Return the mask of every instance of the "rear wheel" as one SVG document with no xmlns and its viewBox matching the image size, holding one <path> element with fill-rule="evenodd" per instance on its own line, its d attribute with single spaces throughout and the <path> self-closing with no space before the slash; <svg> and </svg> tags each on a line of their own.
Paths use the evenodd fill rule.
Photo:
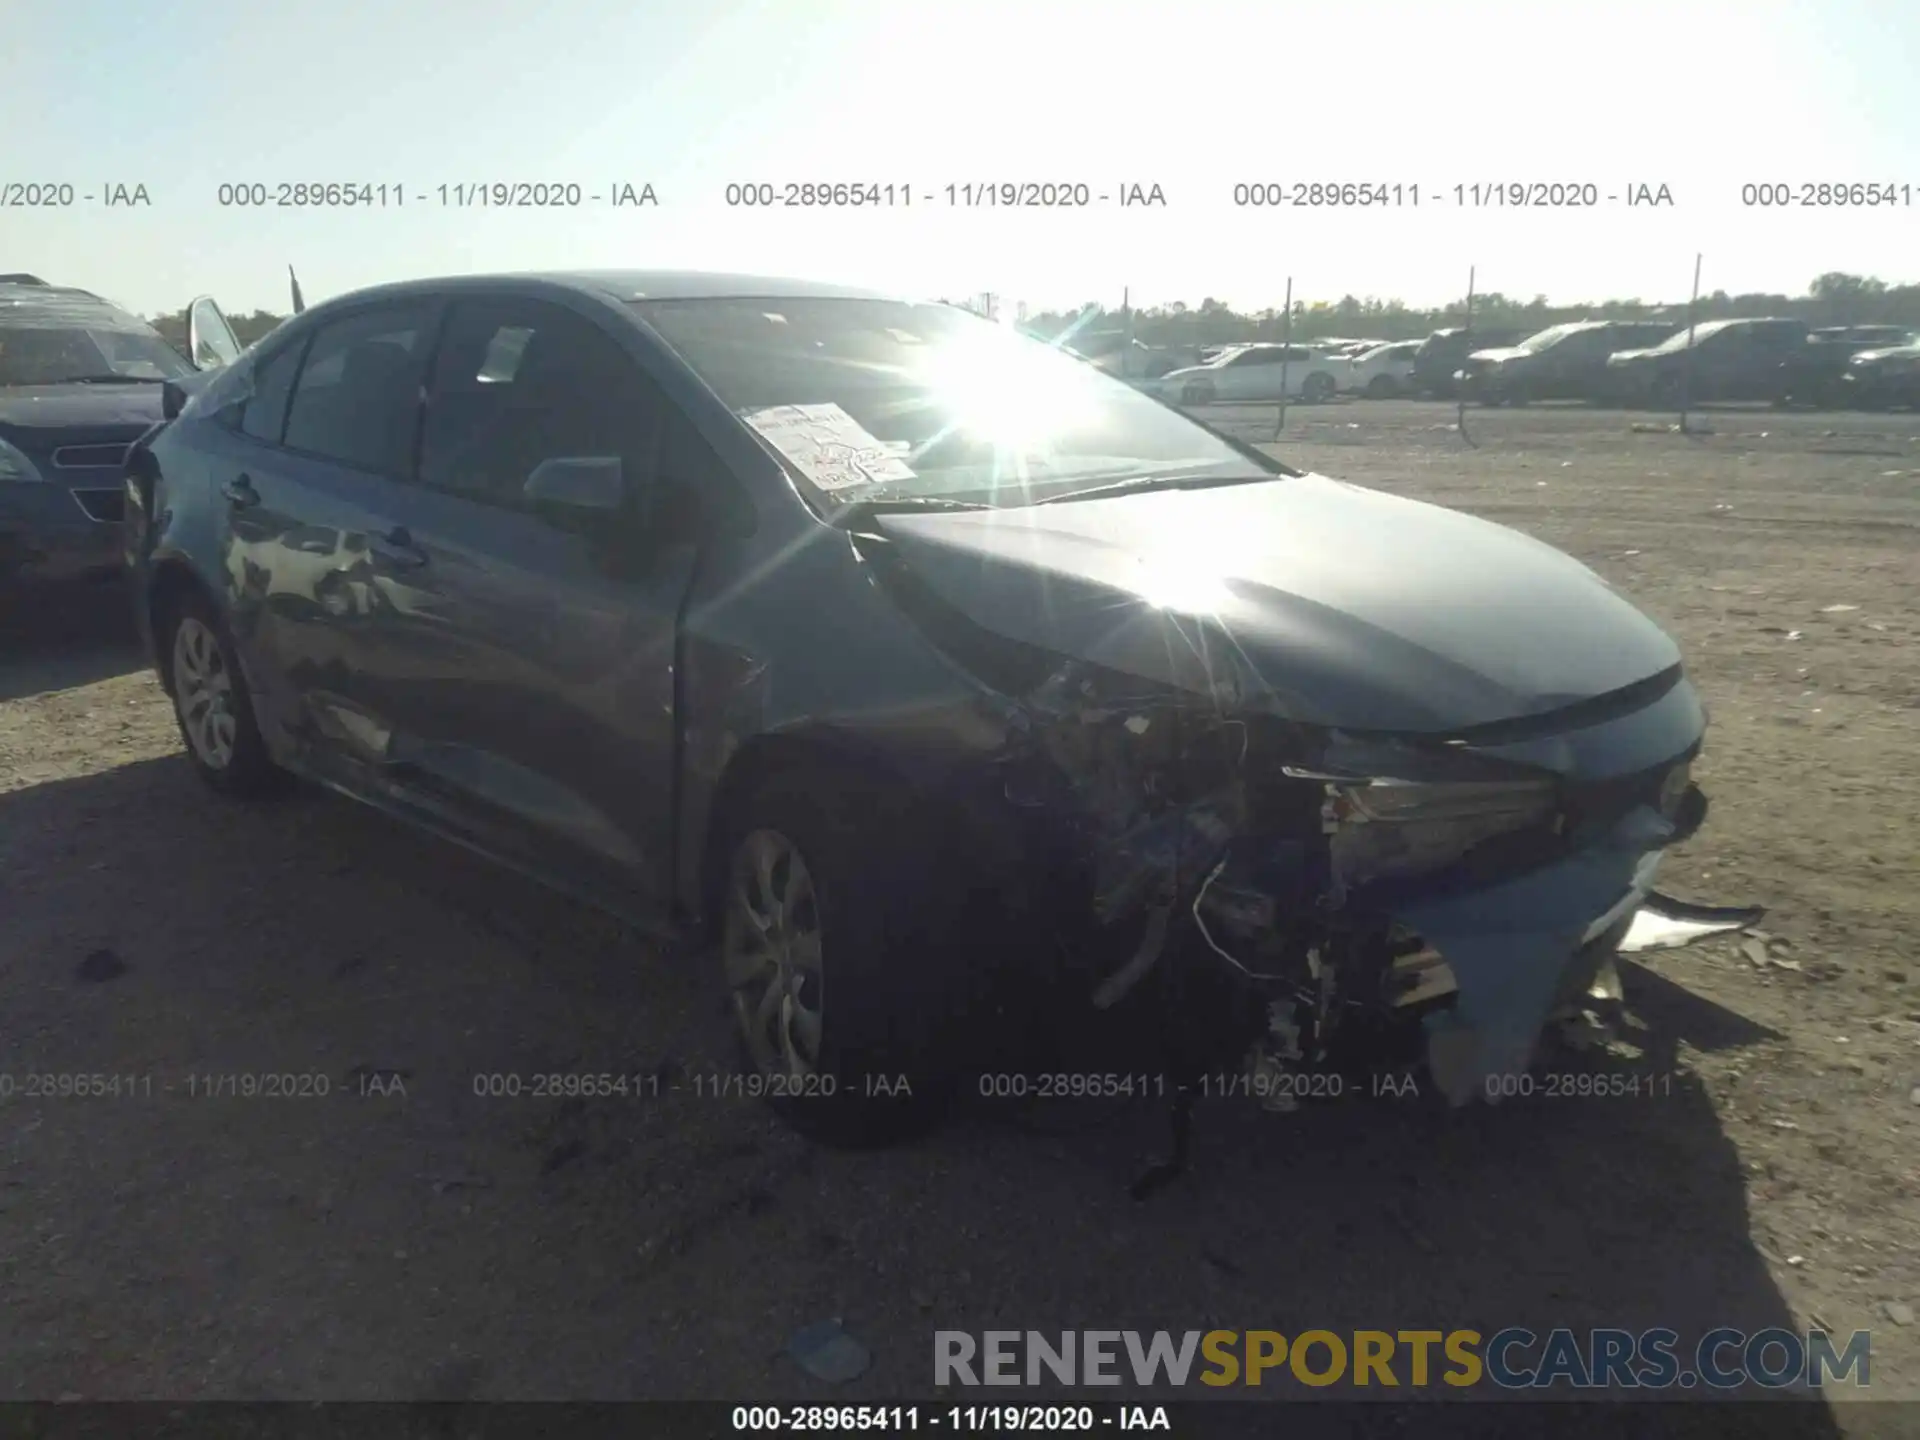
<svg viewBox="0 0 1920 1440">
<path fill-rule="evenodd" d="M 1213 388 L 1206 384 L 1189 383 L 1181 389 L 1181 404 L 1191 406 L 1210 403 L 1213 397 Z"/>
<path fill-rule="evenodd" d="M 1322 372 L 1316 372 L 1306 377 L 1302 386 L 1302 398 L 1313 403 L 1323 403 L 1332 399 L 1336 391 L 1336 386 L 1332 377 Z"/>
<path fill-rule="evenodd" d="M 857 1147 L 883 1145 L 918 1134 L 936 1122 L 954 1091 L 966 1021 L 967 960 L 956 908 L 968 888 L 942 869 L 914 832 L 921 828 L 898 792 L 849 773 L 801 768 L 772 774 L 732 810 L 718 913 L 720 959 L 738 1041 L 758 1092 L 796 1130 L 828 1144 Z"/>
<path fill-rule="evenodd" d="M 1365 392 L 1371 399 L 1391 399 L 1398 393 L 1398 383 L 1392 375 L 1381 374 L 1375 376 L 1369 381 Z"/>
<path fill-rule="evenodd" d="M 221 793 L 249 797 L 273 793 L 285 787 L 289 777 L 272 760 L 258 727 L 249 689 L 230 636 L 211 604 L 195 593 L 180 595 L 167 609 L 161 653 L 166 659 L 167 683 L 188 755 L 203 780 Z"/>
</svg>

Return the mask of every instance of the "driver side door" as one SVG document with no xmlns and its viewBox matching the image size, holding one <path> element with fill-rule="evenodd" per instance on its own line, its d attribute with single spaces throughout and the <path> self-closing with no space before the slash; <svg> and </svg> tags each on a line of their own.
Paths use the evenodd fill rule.
<svg viewBox="0 0 1920 1440">
<path fill-rule="evenodd" d="M 609 903 L 645 924 L 663 915 L 671 882 L 677 625 L 697 554 L 690 533 L 661 521 L 647 501 L 661 490 L 657 455 L 675 414 L 617 328 L 551 300 L 505 295 L 454 300 L 428 378 L 417 473 L 386 500 L 397 544 L 382 562 L 391 572 L 374 684 L 395 727 L 393 754 L 410 803 L 489 852 Z M 626 500 L 616 512 L 557 513 L 527 498 L 526 481 L 545 461 L 618 461 Z"/>
</svg>

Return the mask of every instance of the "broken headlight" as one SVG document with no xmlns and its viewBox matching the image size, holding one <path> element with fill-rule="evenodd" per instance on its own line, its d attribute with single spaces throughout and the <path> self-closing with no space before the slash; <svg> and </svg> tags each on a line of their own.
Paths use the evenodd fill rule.
<svg viewBox="0 0 1920 1440">
<path fill-rule="evenodd" d="M 1321 776 L 1327 785 L 1321 813 L 1334 874 L 1343 887 L 1378 879 L 1418 876 L 1446 869 L 1490 841 L 1552 824 L 1558 813 L 1558 792 L 1553 778 L 1452 781 L 1415 781 L 1386 777 L 1357 780 Z"/>
</svg>

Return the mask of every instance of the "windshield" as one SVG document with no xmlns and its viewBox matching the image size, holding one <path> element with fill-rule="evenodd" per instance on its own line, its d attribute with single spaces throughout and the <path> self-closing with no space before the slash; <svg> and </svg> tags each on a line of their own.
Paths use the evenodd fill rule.
<svg viewBox="0 0 1920 1440">
<path fill-rule="evenodd" d="M 107 382 L 117 378 L 132 381 L 159 381 L 193 374 L 192 367 L 157 334 L 110 328 L 19 326 L 0 323 L 0 386 L 47 385 L 79 380 Z"/>
<path fill-rule="evenodd" d="M 1530 353 L 1536 353 L 1550 347 L 1568 336 L 1588 327 L 1582 323 L 1574 322 L 1551 327 L 1536 333 L 1521 342 L 1517 348 Z"/>
<path fill-rule="evenodd" d="M 1688 348 L 1689 336 L 1688 329 L 1684 326 L 1669 338 L 1653 348 L 1653 353 L 1671 353 Z M 1723 320 L 1699 325 L 1694 328 L 1691 337 L 1695 344 L 1737 322 Z"/>
<path fill-rule="evenodd" d="M 887 499 L 951 499 L 1006 506 L 1056 498 L 1096 484 L 1147 477 L 1277 478 L 1233 446 L 1134 388 L 1011 329 L 946 306 L 861 298 L 780 297 L 649 300 L 630 302 L 694 371 L 832 505 Z"/>
</svg>

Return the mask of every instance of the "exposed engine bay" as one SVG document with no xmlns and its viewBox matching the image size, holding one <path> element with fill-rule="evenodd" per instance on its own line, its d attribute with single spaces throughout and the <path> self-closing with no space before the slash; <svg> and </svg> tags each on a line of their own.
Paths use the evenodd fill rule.
<svg viewBox="0 0 1920 1440">
<path fill-rule="evenodd" d="M 1541 1028 L 1595 994 L 1617 993 L 1616 952 L 1676 944 L 1756 923 L 1763 912 L 1683 906 L 1653 894 L 1652 879 L 1663 849 L 1692 832 L 1706 812 L 1686 751 L 1649 770 L 1588 783 L 1505 764 L 1458 745 L 1427 747 L 1322 732 L 1261 713 L 1211 714 L 1189 697 L 1068 663 L 1024 697 L 1033 766 L 1016 766 L 1007 788 L 1013 803 L 1073 816 L 1098 954 L 1085 1002 L 1106 1011 L 1143 986 L 1156 986 L 1177 1063 L 1193 1071 L 1244 1064 L 1269 1109 L 1290 1109 L 1304 1090 L 1279 1078 L 1327 1061 L 1345 1027 L 1423 1026 L 1428 1070 L 1452 1105 L 1503 1093 L 1491 1077 L 1527 1068 Z"/>
</svg>

